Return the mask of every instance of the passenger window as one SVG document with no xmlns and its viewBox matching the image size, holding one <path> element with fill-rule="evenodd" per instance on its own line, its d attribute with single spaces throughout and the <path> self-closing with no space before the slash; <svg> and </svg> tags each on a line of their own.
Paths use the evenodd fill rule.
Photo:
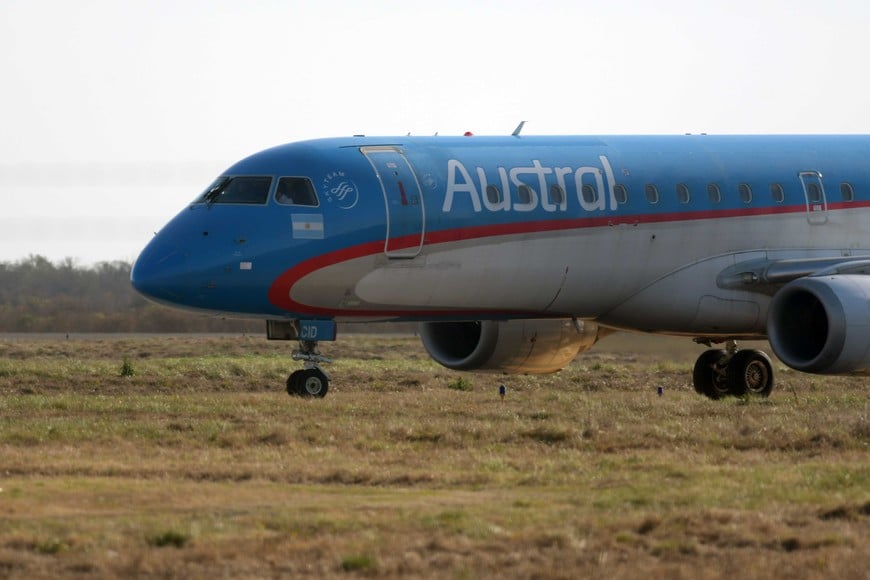
<svg viewBox="0 0 870 580">
<path fill-rule="evenodd" d="M 822 198 L 821 187 L 816 183 L 807 183 L 807 191 L 808 201 L 811 203 L 820 203 Z"/>
<path fill-rule="evenodd" d="M 520 204 L 531 204 L 531 190 L 530 186 L 523 184 L 518 187 L 518 200 Z"/>
<path fill-rule="evenodd" d="M 688 185 L 684 183 L 679 183 L 676 187 L 677 196 L 678 200 L 681 204 L 688 204 L 690 200 L 690 191 Z"/>
<path fill-rule="evenodd" d="M 590 184 L 584 184 L 582 187 L 582 194 L 583 200 L 587 203 L 591 204 L 597 202 L 597 192 L 594 187 Z"/>
<path fill-rule="evenodd" d="M 645 184 L 645 196 L 647 200 L 650 204 L 657 204 L 659 200 L 659 196 L 657 188 L 654 184 Z"/>
<path fill-rule="evenodd" d="M 565 194 L 563 188 L 559 185 L 554 185 L 550 187 L 550 197 L 553 204 L 557 205 L 561 205 L 565 200 Z"/>
<path fill-rule="evenodd" d="M 778 183 L 772 183 L 770 186 L 770 190 L 773 201 L 778 204 L 783 203 L 784 199 L 784 191 L 782 185 Z"/>
<path fill-rule="evenodd" d="M 308 178 L 300 177 L 283 177 L 279 179 L 275 196 L 275 200 L 280 204 L 286 205 L 317 206 L 319 205 L 318 199 L 312 183 Z"/>
<path fill-rule="evenodd" d="M 195 203 L 222 204 L 265 204 L 267 200 L 272 181 L 272 177 L 232 177 L 224 176 L 219 178 L 197 199 Z"/>
<path fill-rule="evenodd" d="M 616 200 L 618 204 L 623 204 L 627 203 L 628 199 L 628 194 L 626 185 L 621 184 L 616 184 L 614 187 L 614 193 Z"/>
<path fill-rule="evenodd" d="M 840 191 L 843 201 L 850 202 L 854 201 L 854 191 L 853 187 L 850 183 L 846 182 L 842 182 L 840 185 Z"/>
<path fill-rule="evenodd" d="M 714 204 L 719 204 L 721 201 L 721 191 L 718 185 L 714 183 L 709 183 L 707 186 L 707 193 L 709 201 Z"/>
<path fill-rule="evenodd" d="M 738 184 L 738 191 L 740 199 L 743 203 L 747 204 L 751 203 L 752 199 L 752 193 L 751 188 L 749 184 L 743 183 Z"/>
</svg>

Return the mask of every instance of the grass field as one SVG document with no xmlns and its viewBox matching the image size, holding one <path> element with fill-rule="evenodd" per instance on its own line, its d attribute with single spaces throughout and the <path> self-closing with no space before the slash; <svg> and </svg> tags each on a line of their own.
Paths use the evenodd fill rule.
<svg viewBox="0 0 870 580">
<path fill-rule="evenodd" d="M 688 342 L 609 338 L 556 376 L 528 377 L 461 374 L 435 365 L 412 337 L 347 335 L 325 350 L 338 359 L 328 369 L 333 378 L 326 400 L 288 398 L 282 385 L 295 364 L 289 360 L 290 343 L 271 343 L 259 337 L 0 338 L 0 577 L 310 577 L 563 578 L 870 578 L 870 410 L 865 379 L 803 375 L 777 365 L 777 387 L 770 399 L 709 401 L 693 393 L 690 368 L 701 349 Z M 497 394 L 501 383 L 508 387 L 504 401 Z"/>
</svg>

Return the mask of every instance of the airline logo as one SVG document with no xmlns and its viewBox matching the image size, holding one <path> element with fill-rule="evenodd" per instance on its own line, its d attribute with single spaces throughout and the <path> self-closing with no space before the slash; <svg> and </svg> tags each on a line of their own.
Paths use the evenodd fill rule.
<svg viewBox="0 0 870 580">
<path fill-rule="evenodd" d="M 334 204 L 341 209 L 351 209 L 357 204 L 359 197 L 359 192 L 355 183 L 347 177 L 344 171 L 333 171 L 325 176 L 322 182 L 323 188 L 326 194 L 327 201 Z"/>
<path fill-rule="evenodd" d="M 566 212 L 570 206 L 578 206 L 587 211 L 617 210 L 617 202 L 614 191 L 615 179 L 612 167 L 607 156 L 598 156 L 600 166 L 562 167 L 546 167 L 537 159 L 532 160 L 530 166 L 510 167 L 497 166 L 497 176 L 489 175 L 483 167 L 477 166 L 471 171 L 458 159 L 449 159 L 447 167 L 447 186 L 442 211 L 446 213 L 453 211 L 455 205 L 467 208 L 469 203 L 474 212 L 489 211 L 505 211 L 528 212 L 540 207 L 546 212 Z"/>
</svg>

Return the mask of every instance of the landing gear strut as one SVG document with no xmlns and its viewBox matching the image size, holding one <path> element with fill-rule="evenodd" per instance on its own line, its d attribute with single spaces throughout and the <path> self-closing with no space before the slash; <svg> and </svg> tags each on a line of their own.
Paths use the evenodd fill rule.
<svg viewBox="0 0 870 580">
<path fill-rule="evenodd" d="M 773 367 L 769 357 L 761 350 L 737 350 L 736 340 L 728 340 L 725 349 L 712 349 L 704 352 L 696 361 L 693 373 L 693 384 L 696 391 L 712 399 L 718 399 L 729 395 L 738 397 L 749 394 L 766 398 L 773 389 L 774 383 Z"/>
<path fill-rule="evenodd" d="M 290 396 L 313 397 L 322 398 L 328 393 L 329 375 L 321 368 L 319 363 L 333 362 L 329 358 L 322 356 L 317 348 L 317 341 L 299 340 L 299 349 L 292 353 L 292 359 L 304 361 L 304 369 L 293 372 L 287 379 L 287 391 Z"/>
</svg>

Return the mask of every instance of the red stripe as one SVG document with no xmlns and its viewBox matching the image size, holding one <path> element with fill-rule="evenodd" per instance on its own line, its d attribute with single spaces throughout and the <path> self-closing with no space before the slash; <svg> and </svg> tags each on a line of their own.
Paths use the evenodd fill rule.
<svg viewBox="0 0 870 580">
<path fill-rule="evenodd" d="M 773 207 L 699 211 L 641 215 L 562 219 L 487 225 L 427 232 L 424 245 L 428 246 L 458 241 L 519 234 L 613 226 L 706 220 L 710 219 L 799 213 L 806 212 L 806 206 L 779 206 Z M 273 283 L 268 292 L 268 299 L 275 306 L 294 313 L 315 315 L 361 317 L 381 316 L 390 317 L 395 316 L 418 317 L 434 316 L 515 315 L 541 315 L 545 313 L 524 312 L 520 311 L 438 310 L 427 311 L 394 309 L 388 310 L 360 310 L 334 309 L 305 305 L 294 301 L 290 295 L 293 285 L 306 276 L 318 270 L 343 262 L 384 252 L 384 241 L 380 240 L 341 249 L 304 261 L 281 274 Z M 421 239 L 418 233 L 390 239 L 390 251 L 418 246 Z M 870 207 L 869 202 L 838 202 L 827 205 L 829 210 L 841 210 Z"/>
<path fill-rule="evenodd" d="M 375 241 L 335 251 L 304 261 L 280 275 L 273 283 L 268 292 L 268 299 L 274 305 L 290 312 L 313 315 L 361 317 L 393 317 L 397 316 L 418 317 L 459 316 L 473 318 L 510 315 L 532 315 L 533 313 L 525 311 L 437 310 L 426 311 L 393 309 L 389 310 L 355 310 L 326 308 L 302 304 L 292 299 L 290 292 L 294 284 L 309 274 L 335 264 L 383 252 L 384 241 Z M 400 238 L 400 248 L 419 244 L 419 235 Z"/>
</svg>

